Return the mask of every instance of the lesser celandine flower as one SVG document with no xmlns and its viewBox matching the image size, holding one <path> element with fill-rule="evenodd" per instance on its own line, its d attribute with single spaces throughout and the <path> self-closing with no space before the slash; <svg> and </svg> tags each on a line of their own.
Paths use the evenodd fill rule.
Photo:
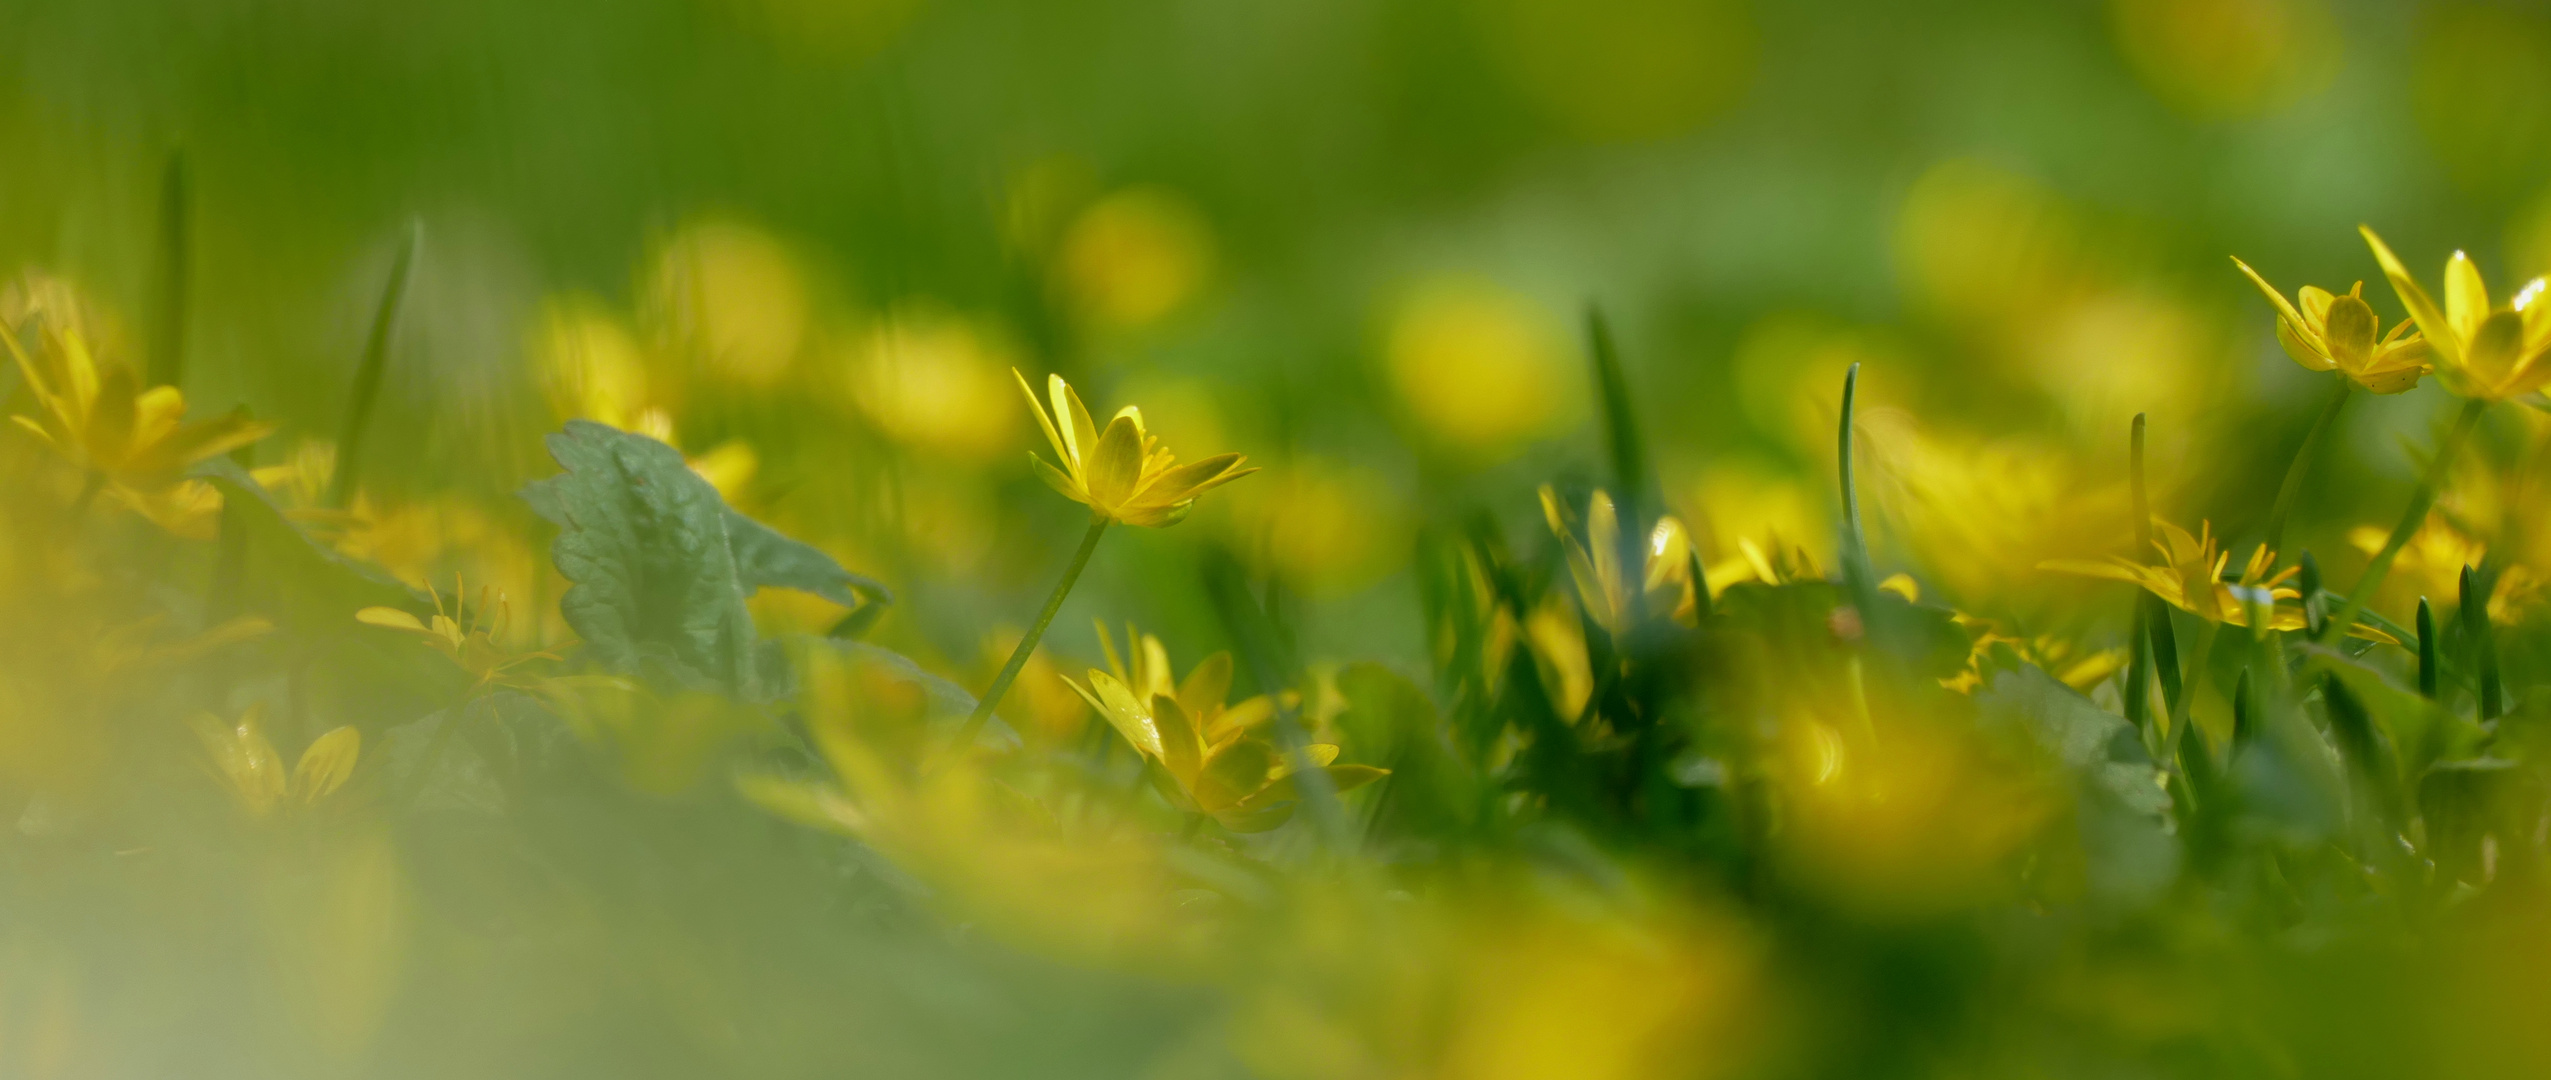
<svg viewBox="0 0 2551 1080">
<path fill-rule="evenodd" d="M 1632 623 L 1632 582 L 1623 565 L 1618 512 L 1609 494 L 1598 490 L 1590 496 L 1581 531 L 1578 519 L 1562 504 L 1554 489 L 1545 484 L 1539 492 L 1547 523 L 1565 548 L 1572 578 L 1586 608 L 1609 633 L 1621 635 Z M 1636 587 L 1652 611 L 1688 625 L 1697 624 L 1699 603 L 1694 578 L 1695 563 L 1690 535 L 1678 518 L 1660 516 L 1639 548 L 1640 563 Z"/>
<path fill-rule="evenodd" d="M 2153 546 L 2161 557 L 2158 563 L 2145 563 L 2117 556 L 2098 561 L 2060 559 L 2041 562 L 2039 568 L 2134 583 L 2170 604 L 2212 623 L 2247 626 L 2250 606 L 2274 609 L 2275 602 L 2299 598 L 2298 592 L 2285 586 L 2299 568 L 2274 572 L 2274 554 L 2263 545 L 2255 551 L 2237 582 L 2221 580 L 2230 553 L 2219 549 L 2207 521 L 2194 536 L 2169 521 L 2157 521 Z M 2293 630 L 2306 625 L 2300 610 L 2274 610 L 2270 629 Z"/>
<path fill-rule="evenodd" d="M 10 417 L 69 462 L 88 472 L 92 484 L 111 485 L 119 496 L 140 506 L 180 485 L 187 466 L 265 437 L 274 427 L 237 414 L 190 424 L 184 421 L 186 406 L 181 390 L 171 385 L 143 390 L 134 371 L 117 365 L 103 371 L 76 326 L 45 326 L 41 345 L 30 352 L 13 333 L 0 333 L 23 375 L 25 387 L 41 408 L 41 415 Z"/>
<path fill-rule="evenodd" d="M 236 722 L 228 722 L 210 713 L 198 714 L 190 723 L 211 757 L 216 775 L 253 816 L 264 816 L 283 804 L 313 805 L 338 790 L 350 776 L 360 756 L 361 740 L 359 729 L 342 725 L 314 739 L 290 770 L 262 730 L 263 703 L 249 707 Z"/>
<path fill-rule="evenodd" d="M 448 605 L 442 593 L 431 593 L 437 611 L 428 621 L 396 608 L 375 606 L 358 611 L 355 617 L 361 623 L 410 635 L 445 655 L 474 679 L 473 690 L 504 686 L 536 688 L 535 682 L 525 682 L 516 669 L 532 661 L 557 657 L 546 650 L 521 650 L 503 643 L 511 610 L 505 597 L 483 585 L 475 604 L 467 604 L 467 592 L 458 583 Z"/>
<path fill-rule="evenodd" d="M 1140 410 L 1130 404 L 1116 414 L 1102 434 L 1078 396 L 1059 375 L 1049 375 L 1050 416 L 1020 373 L 1012 373 L 1059 458 L 1061 468 L 1030 455 L 1038 475 L 1057 491 L 1091 508 L 1091 520 L 1078 551 L 1034 624 L 1021 639 L 961 731 L 956 744 L 960 751 L 969 744 L 1022 669 L 1109 525 L 1118 521 L 1150 527 L 1166 527 L 1184 519 L 1199 494 L 1253 472 L 1238 453 L 1227 453 L 1183 466 L 1144 429 Z"/>
<path fill-rule="evenodd" d="M 1252 832 L 1275 828 L 1289 819 L 1301 796 L 1293 780 L 1298 764 L 1261 733 L 1275 715 L 1275 702 L 1265 694 L 1225 707 L 1233 667 L 1229 653 L 1217 653 L 1200 662 L 1185 680 L 1172 685 L 1165 650 L 1157 638 L 1128 631 L 1128 648 L 1135 656 L 1130 669 L 1122 662 L 1101 626 L 1112 671 L 1088 670 L 1085 683 L 1070 684 L 1145 758 L 1161 766 L 1155 784 L 1178 810 L 1209 815 L 1233 831 Z M 1361 765 L 1335 765 L 1339 746 L 1313 743 L 1302 748 L 1309 766 L 1324 770 L 1337 791 L 1348 790 L 1388 774 L 1386 770 Z"/>
<path fill-rule="evenodd" d="M 2363 299 L 2361 281 L 2345 294 L 2334 294 L 2312 285 L 2303 286 L 2292 304 L 2250 266 L 2235 257 L 2235 263 L 2278 310 L 2277 338 L 2288 355 L 2309 371 L 2336 371 L 2355 384 L 2375 394 L 2395 394 L 2411 389 L 2430 368 L 2427 342 L 2411 329 L 2413 321 L 2405 318 L 2384 333 L 2380 319 Z"/>
<path fill-rule="evenodd" d="M 1139 408 L 1130 404 L 1117 412 L 1102 433 L 1073 389 L 1058 375 L 1049 375 L 1050 416 L 1023 377 L 1013 373 L 1061 463 L 1060 469 L 1040 458 L 1032 460 L 1038 475 L 1057 491 L 1088 506 L 1101 518 L 1149 527 L 1166 527 L 1184 519 L 1199 494 L 1258 470 L 1243 467 L 1243 455 L 1226 453 L 1181 466 L 1157 438 L 1146 433 Z"/>
<path fill-rule="evenodd" d="M 2441 308 L 2410 274 L 2400 260 L 2369 227 L 2359 227 L 2376 258 L 2433 349 L 2439 378 L 2457 395 L 2481 401 L 2499 401 L 2531 393 L 2551 383 L 2551 363 L 2544 360 L 2551 351 L 2551 312 L 2538 302 L 2547 286 L 2541 277 L 2526 284 L 2503 306 L 2493 307 L 2479 271 L 2466 253 L 2455 251 L 2445 269 L 2445 299 Z"/>
</svg>

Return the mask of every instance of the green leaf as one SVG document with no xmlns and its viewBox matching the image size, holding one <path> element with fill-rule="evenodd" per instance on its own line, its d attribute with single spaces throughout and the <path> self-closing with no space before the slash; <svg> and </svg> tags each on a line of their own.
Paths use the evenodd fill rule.
<svg viewBox="0 0 2551 1080">
<path fill-rule="evenodd" d="M 1975 697 L 1983 720 L 2027 731 L 2074 776 L 2082 870 L 2092 897 L 2113 908 L 2126 910 L 2151 901 L 2172 883 L 2179 870 L 2180 846 L 2164 825 L 2170 797 L 2156 784 L 2157 771 L 2134 727 L 2033 665 L 1995 672 L 1990 684 Z"/>
<path fill-rule="evenodd" d="M 746 588 L 790 588 L 811 593 L 855 611 L 892 602 L 892 592 L 880 582 L 849 571 L 818 549 L 786 536 L 730 508 L 725 508 L 725 522 L 739 578 Z"/>
<path fill-rule="evenodd" d="M 284 625 L 324 633 L 352 628 L 355 611 L 376 605 L 419 610 L 427 600 L 377 567 L 348 557 L 312 537 L 287 516 L 271 495 L 236 463 L 226 456 L 205 460 L 192 473 L 212 483 L 223 495 L 222 530 L 240 545 L 239 580 L 233 584 L 237 602 Z"/>
<path fill-rule="evenodd" d="M 1989 685 L 1975 697 L 1988 723 L 1997 720 L 2023 727 L 2065 765 L 2119 805 L 2142 814 L 2157 816 L 2168 806 L 2168 797 L 2155 782 L 2155 768 L 2132 725 L 2031 664 L 1995 673 Z"/>
<path fill-rule="evenodd" d="M 527 485 L 521 494 L 537 513 L 560 528 L 552 558 L 572 585 L 560 603 L 566 619 L 605 666 L 669 688 L 711 690 L 746 700 L 766 700 L 777 692 L 770 655 L 758 643 L 744 601 L 759 586 L 793 587 L 852 604 L 884 602 L 885 589 L 840 567 L 821 552 L 780 535 L 732 511 L 708 482 L 691 471 L 679 451 L 657 440 L 586 421 L 572 421 L 546 441 L 563 474 Z"/>
</svg>

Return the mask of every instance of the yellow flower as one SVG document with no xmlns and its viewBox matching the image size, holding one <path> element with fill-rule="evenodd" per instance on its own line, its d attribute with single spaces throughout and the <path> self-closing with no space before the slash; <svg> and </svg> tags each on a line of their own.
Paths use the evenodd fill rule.
<svg viewBox="0 0 2551 1080">
<path fill-rule="evenodd" d="M 1288 820 L 1299 800 L 1294 762 L 1259 732 L 1275 717 L 1275 700 L 1262 695 L 1225 707 L 1233 667 L 1229 653 L 1216 653 L 1198 664 L 1183 682 L 1172 684 L 1165 650 L 1157 638 L 1128 631 L 1134 662 L 1129 671 L 1102 625 L 1100 634 L 1112 671 L 1088 670 L 1085 683 L 1068 683 L 1168 779 L 1159 789 L 1177 809 L 1210 815 L 1236 833 L 1271 830 Z M 1327 773 L 1336 790 L 1343 792 L 1388 774 L 1386 769 L 1334 763 L 1340 748 L 1327 743 L 1304 746 L 1304 758 Z"/>
<path fill-rule="evenodd" d="M 189 465 L 264 438 L 274 427 L 237 414 L 192 424 L 184 423 L 185 401 L 176 386 L 141 389 L 137 375 L 121 366 L 103 372 L 77 329 L 47 325 L 41 346 L 30 353 L 13 332 L 1 334 L 23 375 L 25 385 L 42 410 L 39 417 L 10 417 L 65 459 L 115 488 L 119 496 L 142 508 L 169 497 Z"/>
<path fill-rule="evenodd" d="M 1617 508 L 1608 494 L 1599 490 L 1590 497 L 1583 532 L 1549 485 L 1543 485 L 1539 492 L 1547 523 L 1565 548 L 1569 569 L 1583 604 L 1605 630 L 1617 636 L 1629 628 L 1632 600 L 1622 564 Z M 1651 529 L 1647 541 L 1641 545 L 1640 589 L 1650 608 L 1687 625 L 1697 625 L 1698 607 L 1692 572 L 1694 557 L 1689 531 L 1673 516 L 1662 516 Z"/>
<path fill-rule="evenodd" d="M 1182 466 L 1145 431 L 1138 407 L 1128 405 L 1116 414 L 1102 434 L 1081 401 L 1059 375 L 1050 375 L 1048 385 L 1053 408 L 1050 415 L 1015 369 L 1013 374 L 1062 464 L 1061 469 L 1031 455 L 1039 477 L 1066 496 L 1089 506 L 1096 515 L 1135 525 L 1164 528 L 1185 518 L 1199 494 L 1258 470 L 1241 467 L 1244 457 L 1230 452 Z"/>
<path fill-rule="evenodd" d="M 2275 306 L 2278 314 L 2277 337 L 2287 354 L 2308 370 L 2337 372 L 2375 394 L 2396 394 L 2411 389 L 2430 368 L 2427 343 L 2418 333 L 2406 333 L 2414 323 L 2406 318 L 2383 334 L 2379 318 L 2363 299 L 2361 281 L 2343 296 L 2306 284 L 2297 295 L 2299 306 L 2287 300 L 2250 266 L 2235 257 L 2234 262 Z"/>
<path fill-rule="evenodd" d="M 530 661 L 559 658 L 548 650 L 518 650 L 502 643 L 511 611 L 504 595 L 483 586 L 475 604 L 466 604 L 466 588 L 456 582 L 456 592 L 447 611 L 444 596 L 430 590 L 437 611 L 428 623 L 401 609 L 377 606 L 361 609 L 355 616 L 360 623 L 413 635 L 447 657 L 473 677 L 473 690 L 504 686 L 538 692 L 543 681 L 526 677 L 516 670 Z"/>
<path fill-rule="evenodd" d="M 2536 391 L 2551 383 L 2551 364 L 2543 361 L 2551 348 L 2551 312 L 2536 302 L 2547 287 L 2543 278 L 2536 278 L 2517 292 L 2506 307 L 2492 307 L 2479 271 L 2467 255 L 2458 250 L 2448 261 L 2445 273 L 2445 303 L 2441 309 L 2381 239 L 2368 227 L 2359 227 L 2388 278 L 2433 349 L 2440 378 L 2458 396 L 2496 402 Z"/>
<path fill-rule="evenodd" d="M 208 712 L 196 715 L 189 723 L 209 753 L 217 775 L 252 816 L 265 816 L 280 804 L 314 805 L 340 788 L 354 770 L 362 748 L 359 729 L 342 725 L 314 739 L 288 773 L 281 757 L 262 730 L 263 703 L 251 706 L 234 724 Z"/>
<path fill-rule="evenodd" d="M 2158 564 L 2147 564 L 2116 556 L 2103 561 L 2057 559 L 2039 563 L 2040 569 L 2120 580 L 2138 585 L 2172 605 L 2212 622 L 2248 626 L 2248 608 L 2254 604 L 2271 610 L 2270 629 L 2291 630 L 2305 626 L 2304 614 L 2297 609 L 2277 609 L 2277 602 L 2298 599 L 2300 594 L 2284 584 L 2300 571 L 2294 566 L 2273 574 L 2274 553 L 2261 544 L 2236 582 L 2221 580 L 2229 553 L 2218 549 L 2207 521 L 2195 537 L 2171 522 L 2155 520 L 2159 534 L 2152 543 L 2162 558 Z"/>
</svg>

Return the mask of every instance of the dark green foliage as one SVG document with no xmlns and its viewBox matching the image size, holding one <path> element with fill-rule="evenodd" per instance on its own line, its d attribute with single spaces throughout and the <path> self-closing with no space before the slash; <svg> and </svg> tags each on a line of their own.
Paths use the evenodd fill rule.
<svg viewBox="0 0 2551 1080">
<path fill-rule="evenodd" d="M 780 690 L 776 667 L 759 644 L 744 603 L 759 586 L 797 588 L 843 602 L 883 602 L 884 587 L 843 570 L 826 555 L 744 518 L 725 505 L 715 489 L 689 469 L 679 451 L 651 438 L 584 421 L 572 421 L 547 442 L 564 473 L 526 486 L 522 495 L 538 514 L 561 529 L 551 551 L 562 574 L 574 584 L 560 601 L 565 618 L 603 665 L 668 689 L 710 689 L 746 700 L 764 700 Z"/>
</svg>

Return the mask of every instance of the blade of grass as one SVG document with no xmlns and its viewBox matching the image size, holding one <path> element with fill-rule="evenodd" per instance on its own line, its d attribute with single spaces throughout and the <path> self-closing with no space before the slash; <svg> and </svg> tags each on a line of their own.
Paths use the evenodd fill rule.
<svg viewBox="0 0 2551 1080">
<path fill-rule="evenodd" d="M 2494 584 L 2494 575 L 2484 574 L 2465 564 L 2459 575 L 2459 615 L 2466 654 L 2465 670 L 2471 673 L 2480 720 L 2494 720 L 2502 711 L 2495 677 L 2497 673 L 2488 610 L 2489 595 Z"/>
<path fill-rule="evenodd" d="M 414 222 L 394 258 L 356 375 L 338 442 L 338 453 L 327 504 L 333 508 L 346 509 L 354 493 L 361 467 L 364 444 L 385 367 L 392 336 L 421 239 L 422 225 Z"/>
<path fill-rule="evenodd" d="M 184 374 L 184 339 L 191 250 L 191 202 L 188 172 L 182 152 L 172 152 L 163 172 L 159 213 L 159 250 L 151 301 L 146 372 L 151 386 L 181 386 Z"/>
<path fill-rule="evenodd" d="M 2436 700 L 2438 693 L 2438 650 L 2434 617 L 2429 600 L 2423 596 L 2419 599 L 2416 616 L 2417 671 L 2419 692 L 2429 700 Z"/>
</svg>

